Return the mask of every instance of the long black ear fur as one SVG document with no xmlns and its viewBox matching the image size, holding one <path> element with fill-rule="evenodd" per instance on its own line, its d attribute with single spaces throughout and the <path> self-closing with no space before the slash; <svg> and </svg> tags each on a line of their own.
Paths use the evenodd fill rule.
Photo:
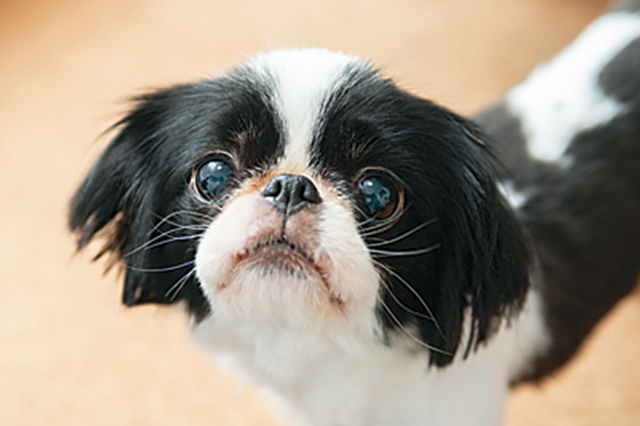
<svg viewBox="0 0 640 426">
<path fill-rule="evenodd" d="M 470 201 L 466 224 L 467 230 L 459 229 L 458 231 L 467 232 L 467 241 L 461 241 L 467 248 L 457 247 L 460 255 L 455 261 L 458 265 L 452 268 L 460 270 L 466 284 L 465 293 L 470 296 L 473 323 L 469 343 L 475 346 L 487 340 L 497 328 L 519 313 L 531 283 L 533 269 L 531 249 L 528 236 L 522 222 L 497 187 L 499 172 L 495 169 L 501 167 L 501 162 L 485 143 L 487 138 L 474 123 L 460 121 L 460 125 L 471 146 L 473 151 L 478 151 L 474 156 L 477 161 L 468 158 L 469 168 L 466 173 L 472 176 L 467 196 Z"/>
<path fill-rule="evenodd" d="M 451 193 L 445 205 L 441 205 L 438 225 L 442 234 L 442 244 L 438 266 L 441 292 L 441 308 L 446 311 L 439 314 L 445 323 L 443 327 L 445 335 L 442 345 L 452 353 L 459 349 L 454 346 L 460 342 L 458 331 L 463 328 L 464 312 L 470 313 L 471 326 L 465 350 L 465 356 L 492 337 L 501 325 L 505 325 L 520 312 L 530 285 L 531 273 L 531 253 L 524 227 L 497 187 L 498 180 L 494 165 L 499 162 L 483 141 L 487 139 L 474 124 L 455 116 L 454 120 L 459 126 L 457 137 L 465 147 L 450 155 L 459 157 L 461 168 L 452 176 L 460 182 L 452 182 L 450 187 L 459 193 Z M 432 353 L 431 363 L 446 364 L 452 359 L 440 353 Z"/>
<path fill-rule="evenodd" d="M 441 351 L 431 351 L 430 364 L 441 366 L 450 364 L 462 344 L 466 355 L 493 336 L 501 324 L 508 323 L 521 309 L 530 285 L 531 253 L 526 232 L 521 222 L 498 189 L 498 180 L 494 165 L 497 161 L 484 142 L 485 138 L 475 124 L 430 103 L 419 101 L 419 116 L 427 129 L 416 131 L 424 135 L 414 144 L 420 144 L 412 151 L 419 153 L 421 158 L 405 158 L 398 163 L 414 164 L 415 173 L 408 167 L 401 168 L 402 177 L 415 194 L 409 194 L 411 205 L 404 214 L 407 225 L 404 230 L 437 217 L 437 222 L 402 242 L 407 246 L 395 245 L 401 251 L 436 243 L 439 247 L 431 255 L 418 257 L 414 260 L 390 258 L 384 262 L 407 283 L 391 275 L 386 278 L 391 289 L 384 294 L 384 303 L 393 313 L 394 318 L 382 311 L 386 327 L 393 329 L 400 323 L 416 326 L 422 341 Z M 438 324 L 427 318 L 418 318 L 407 311 L 406 307 L 419 312 L 424 310 L 416 296 L 407 291 L 408 282 L 429 306 Z M 470 336 L 463 342 L 465 314 L 470 314 Z"/>
<path fill-rule="evenodd" d="M 78 250 L 82 249 L 95 237 L 103 238 L 106 242 L 96 259 L 110 253 L 113 262 L 123 262 L 126 269 L 122 302 L 128 306 L 146 303 L 171 303 L 182 300 L 186 301 L 190 312 L 198 318 L 204 317 L 209 311 L 209 306 L 192 274 L 193 244 L 189 239 L 165 244 L 167 238 L 181 236 L 175 222 L 182 222 L 179 218 L 168 216 L 181 209 L 177 204 L 188 183 L 184 175 L 170 166 L 176 162 L 161 159 L 176 159 L 180 154 L 178 147 L 180 137 L 173 143 L 166 142 L 171 138 L 171 123 L 179 119 L 170 110 L 172 100 L 178 96 L 181 87 L 139 98 L 137 107 L 116 126 L 120 131 L 93 167 L 72 199 L 69 217 L 69 228 L 78 235 Z"/>
</svg>

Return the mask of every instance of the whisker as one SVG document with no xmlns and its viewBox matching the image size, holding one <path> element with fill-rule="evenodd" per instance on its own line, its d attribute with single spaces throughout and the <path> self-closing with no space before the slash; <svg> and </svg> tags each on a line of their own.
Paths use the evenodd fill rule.
<svg viewBox="0 0 640 426">
<path fill-rule="evenodd" d="M 204 223 L 200 224 L 185 224 L 177 222 L 170 220 L 164 219 L 161 224 L 165 225 L 169 225 L 178 228 L 192 230 L 197 230 L 206 229 L 209 225 Z M 148 235 L 150 235 L 154 232 L 159 230 L 160 224 L 156 224 L 149 232 Z"/>
<path fill-rule="evenodd" d="M 173 241 L 175 238 L 170 235 L 185 230 L 206 230 L 206 227 L 199 229 L 194 229 L 190 227 L 181 227 L 164 232 L 128 252 L 124 257 L 128 257 L 142 250 L 147 249 L 154 248 L 156 242 L 165 237 Z M 199 236 L 202 234 L 197 234 L 195 235 Z M 163 245 L 161 243 L 157 245 Z"/>
<path fill-rule="evenodd" d="M 183 268 L 192 264 L 195 263 L 195 260 L 191 260 L 182 264 L 172 266 L 164 268 L 156 268 L 150 269 L 138 268 L 130 266 L 127 266 L 127 269 L 132 271 L 148 273 L 167 272 L 177 270 Z"/>
<path fill-rule="evenodd" d="M 172 303 L 178 295 L 181 290 L 188 281 L 193 275 L 196 271 L 194 267 L 193 269 L 184 275 L 174 284 L 165 292 L 165 295 Z"/>
<path fill-rule="evenodd" d="M 440 243 L 435 244 L 435 245 L 422 249 L 402 251 L 394 251 L 384 250 L 370 249 L 369 251 L 373 254 L 388 257 L 416 256 L 426 254 L 434 251 L 441 247 Z"/>
<path fill-rule="evenodd" d="M 161 216 L 159 213 L 151 212 L 151 215 L 158 219 L 160 219 L 148 233 L 151 234 L 158 230 L 162 226 L 166 223 L 168 223 L 171 225 L 178 225 L 178 222 L 170 222 L 171 219 L 180 215 L 184 214 L 188 214 L 189 211 L 185 210 L 178 210 L 169 214 L 165 216 Z"/>
<path fill-rule="evenodd" d="M 438 221 L 438 218 L 434 218 L 423 223 L 417 226 L 401 235 L 390 240 L 383 241 L 380 243 L 373 243 L 369 244 L 369 247 L 377 247 L 391 244 L 399 241 L 417 232 Z"/>
<path fill-rule="evenodd" d="M 373 218 L 369 218 L 359 223 L 358 222 L 358 227 L 361 229 L 365 227 L 367 225 L 375 221 L 376 219 L 372 217 Z M 363 211 L 363 210 L 357 207 L 355 207 L 355 209 L 361 216 L 365 217 L 366 215 Z"/>
<path fill-rule="evenodd" d="M 152 214 L 161 220 L 147 233 L 150 235 L 159 230 L 161 226 L 167 224 L 175 227 L 175 229 L 162 232 L 157 236 L 151 239 L 138 247 L 128 252 L 124 257 L 128 257 L 142 250 L 149 248 L 159 240 L 177 232 L 186 230 L 193 231 L 205 231 L 209 225 L 205 224 L 186 225 L 170 220 L 174 217 L 181 215 L 188 215 L 202 219 L 213 220 L 212 216 L 198 212 L 187 210 L 180 210 L 171 213 L 164 217 L 154 213 Z"/>
<path fill-rule="evenodd" d="M 193 235 L 185 236 L 168 238 L 168 239 L 155 243 L 156 244 L 142 246 L 143 249 L 149 250 L 168 244 L 175 242 L 182 241 L 186 241 L 199 238 L 203 235 L 201 234 L 195 234 Z"/>
<path fill-rule="evenodd" d="M 434 324 L 442 338 L 446 340 L 446 337 L 435 316 L 432 310 L 431 310 L 426 302 L 417 291 L 417 290 L 410 285 L 403 277 L 394 271 L 389 267 L 379 262 L 375 262 L 379 267 L 391 275 L 392 275 L 412 293 L 424 308 L 428 315 L 428 318 L 422 314 L 418 315 L 426 319 L 432 320 Z M 390 291 L 393 298 L 397 300 L 396 296 Z M 404 305 L 399 303 L 399 305 L 404 306 Z"/>
<path fill-rule="evenodd" d="M 390 316 L 401 330 L 412 340 L 416 343 L 425 348 L 431 351 L 443 354 L 448 356 L 452 356 L 451 353 L 444 350 L 428 344 L 423 341 L 411 333 L 398 319 L 382 299 L 380 302 Z"/>
<path fill-rule="evenodd" d="M 364 238 L 379 234 L 387 230 L 395 224 L 395 221 L 386 221 L 375 224 L 374 226 L 363 228 L 361 234 Z"/>
<path fill-rule="evenodd" d="M 210 222 L 214 219 L 212 216 L 202 213 L 189 210 L 179 210 L 174 212 L 173 212 L 168 215 L 163 217 L 155 213 L 151 213 L 160 220 L 148 233 L 151 234 L 159 229 L 163 224 L 169 224 L 175 226 L 186 226 L 176 222 L 171 221 L 171 219 L 177 216 L 182 215 L 186 215 L 206 220 Z M 220 211 L 220 207 L 216 206 L 215 207 Z M 194 225 L 197 226 L 204 226 L 202 225 Z M 188 226 L 194 226 L 192 225 L 185 225 Z"/>
<path fill-rule="evenodd" d="M 383 284 L 388 292 L 396 303 L 404 310 L 409 313 L 416 316 L 430 321 L 434 321 L 433 317 L 416 311 L 408 307 L 394 294 L 392 290 L 388 284 L 383 282 Z"/>
<path fill-rule="evenodd" d="M 181 215 L 190 216 L 198 218 L 210 220 L 214 219 L 214 217 L 209 214 L 196 211 L 192 210 L 178 210 L 166 216 L 166 218 L 169 218 L 174 216 Z M 211 205 L 216 209 L 220 209 L 219 205 L 213 204 Z M 161 218 L 159 217 L 161 216 L 157 215 L 155 216 Z"/>
<path fill-rule="evenodd" d="M 361 229 L 361 235 L 364 239 L 384 232 L 393 226 L 397 221 L 399 217 L 396 217 L 392 220 L 388 220 L 382 221 L 376 224 L 375 222 L 376 218 L 372 218 L 359 224 L 359 228 Z M 410 206 L 406 206 L 408 207 L 400 213 L 400 217 L 405 214 L 409 210 Z M 373 226 L 368 227 L 362 226 L 370 222 L 374 222 Z"/>
<path fill-rule="evenodd" d="M 364 231 L 370 231 L 374 229 L 386 226 L 388 222 L 380 222 L 376 223 L 377 219 L 375 217 L 371 217 L 357 224 L 358 228 Z M 361 208 L 354 204 L 354 208 L 359 215 L 363 217 L 369 216 Z M 367 224 L 368 225 L 372 223 L 376 224 L 374 226 L 367 228 Z"/>
<path fill-rule="evenodd" d="M 164 222 L 166 223 L 180 229 L 187 230 L 205 230 L 209 227 L 208 226 L 207 224 L 188 224 L 190 225 L 181 224 L 177 222 Z"/>
</svg>

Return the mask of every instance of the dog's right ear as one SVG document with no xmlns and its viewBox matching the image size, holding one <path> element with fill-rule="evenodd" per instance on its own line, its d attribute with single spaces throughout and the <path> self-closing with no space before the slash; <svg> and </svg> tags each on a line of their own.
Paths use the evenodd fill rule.
<svg viewBox="0 0 640 426">
<path fill-rule="evenodd" d="M 187 111 L 181 113 L 177 106 L 186 87 L 179 87 L 140 97 L 134 109 L 114 127 L 120 131 L 92 168 L 72 199 L 68 221 L 69 227 L 78 237 L 78 251 L 95 238 L 104 239 L 105 243 L 95 258 L 111 255 L 110 267 L 113 263 L 123 263 L 126 269 L 123 302 L 128 306 L 146 303 L 168 304 L 185 299 L 190 311 L 197 317 L 203 317 L 209 311 L 209 306 L 192 273 L 192 247 L 194 239 L 178 238 L 167 244 L 155 244 L 167 235 L 176 236 L 176 212 L 181 212 L 180 199 L 188 190 L 188 181 L 180 164 L 187 164 L 181 138 L 176 135 L 175 125 Z"/>
</svg>

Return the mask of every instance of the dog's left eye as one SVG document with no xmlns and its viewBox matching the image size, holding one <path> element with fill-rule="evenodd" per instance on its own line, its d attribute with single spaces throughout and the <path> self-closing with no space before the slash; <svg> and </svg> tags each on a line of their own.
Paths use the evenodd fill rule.
<svg viewBox="0 0 640 426">
<path fill-rule="evenodd" d="M 385 220 L 390 218 L 401 208 L 403 201 L 403 189 L 395 180 L 391 175 L 381 171 L 376 170 L 365 173 L 358 181 L 357 187 L 358 198 L 362 206 L 364 211 L 369 217 L 381 220 Z"/>
<path fill-rule="evenodd" d="M 203 163 L 195 168 L 193 177 L 196 190 L 201 197 L 209 201 L 219 197 L 227 186 L 235 171 L 233 167 L 229 162 L 218 159 L 214 159 Z"/>
</svg>

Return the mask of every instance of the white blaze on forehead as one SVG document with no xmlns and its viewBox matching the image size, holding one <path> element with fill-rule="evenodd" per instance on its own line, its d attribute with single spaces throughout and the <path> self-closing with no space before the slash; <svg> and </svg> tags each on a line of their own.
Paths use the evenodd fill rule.
<svg viewBox="0 0 640 426">
<path fill-rule="evenodd" d="M 351 64 L 361 62 L 359 59 L 345 54 L 319 49 L 308 49 L 306 50 L 278 50 L 255 57 L 249 64 L 251 68 L 275 84 L 272 102 L 285 129 L 285 154 L 280 164 L 281 169 L 302 171 L 308 168 L 310 146 L 316 129 L 320 121 L 320 114 L 324 103 L 344 74 L 345 67 Z"/>
<path fill-rule="evenodd" d="M 532 156 L 544 161 L 557 162 L 562 165 L 570 164 L 570 160 L 563 156 L 572 139 L 575 134 L 606 123 L 624 110 L 624 105 L 604 94 L 598 84 L 598 78 L 601 71 L 625 46 L 640 35 L 640 16 L 628 13 L 613 13 L 604 16 L 593 23 L 567 48 L 552 61 L 534 71 L 528 79 L 509 93 L 507 100 L 510 109 L 516 113 L 523 122 L 523 129 L 527 138 L 528 148 Z"/>
</svg>

